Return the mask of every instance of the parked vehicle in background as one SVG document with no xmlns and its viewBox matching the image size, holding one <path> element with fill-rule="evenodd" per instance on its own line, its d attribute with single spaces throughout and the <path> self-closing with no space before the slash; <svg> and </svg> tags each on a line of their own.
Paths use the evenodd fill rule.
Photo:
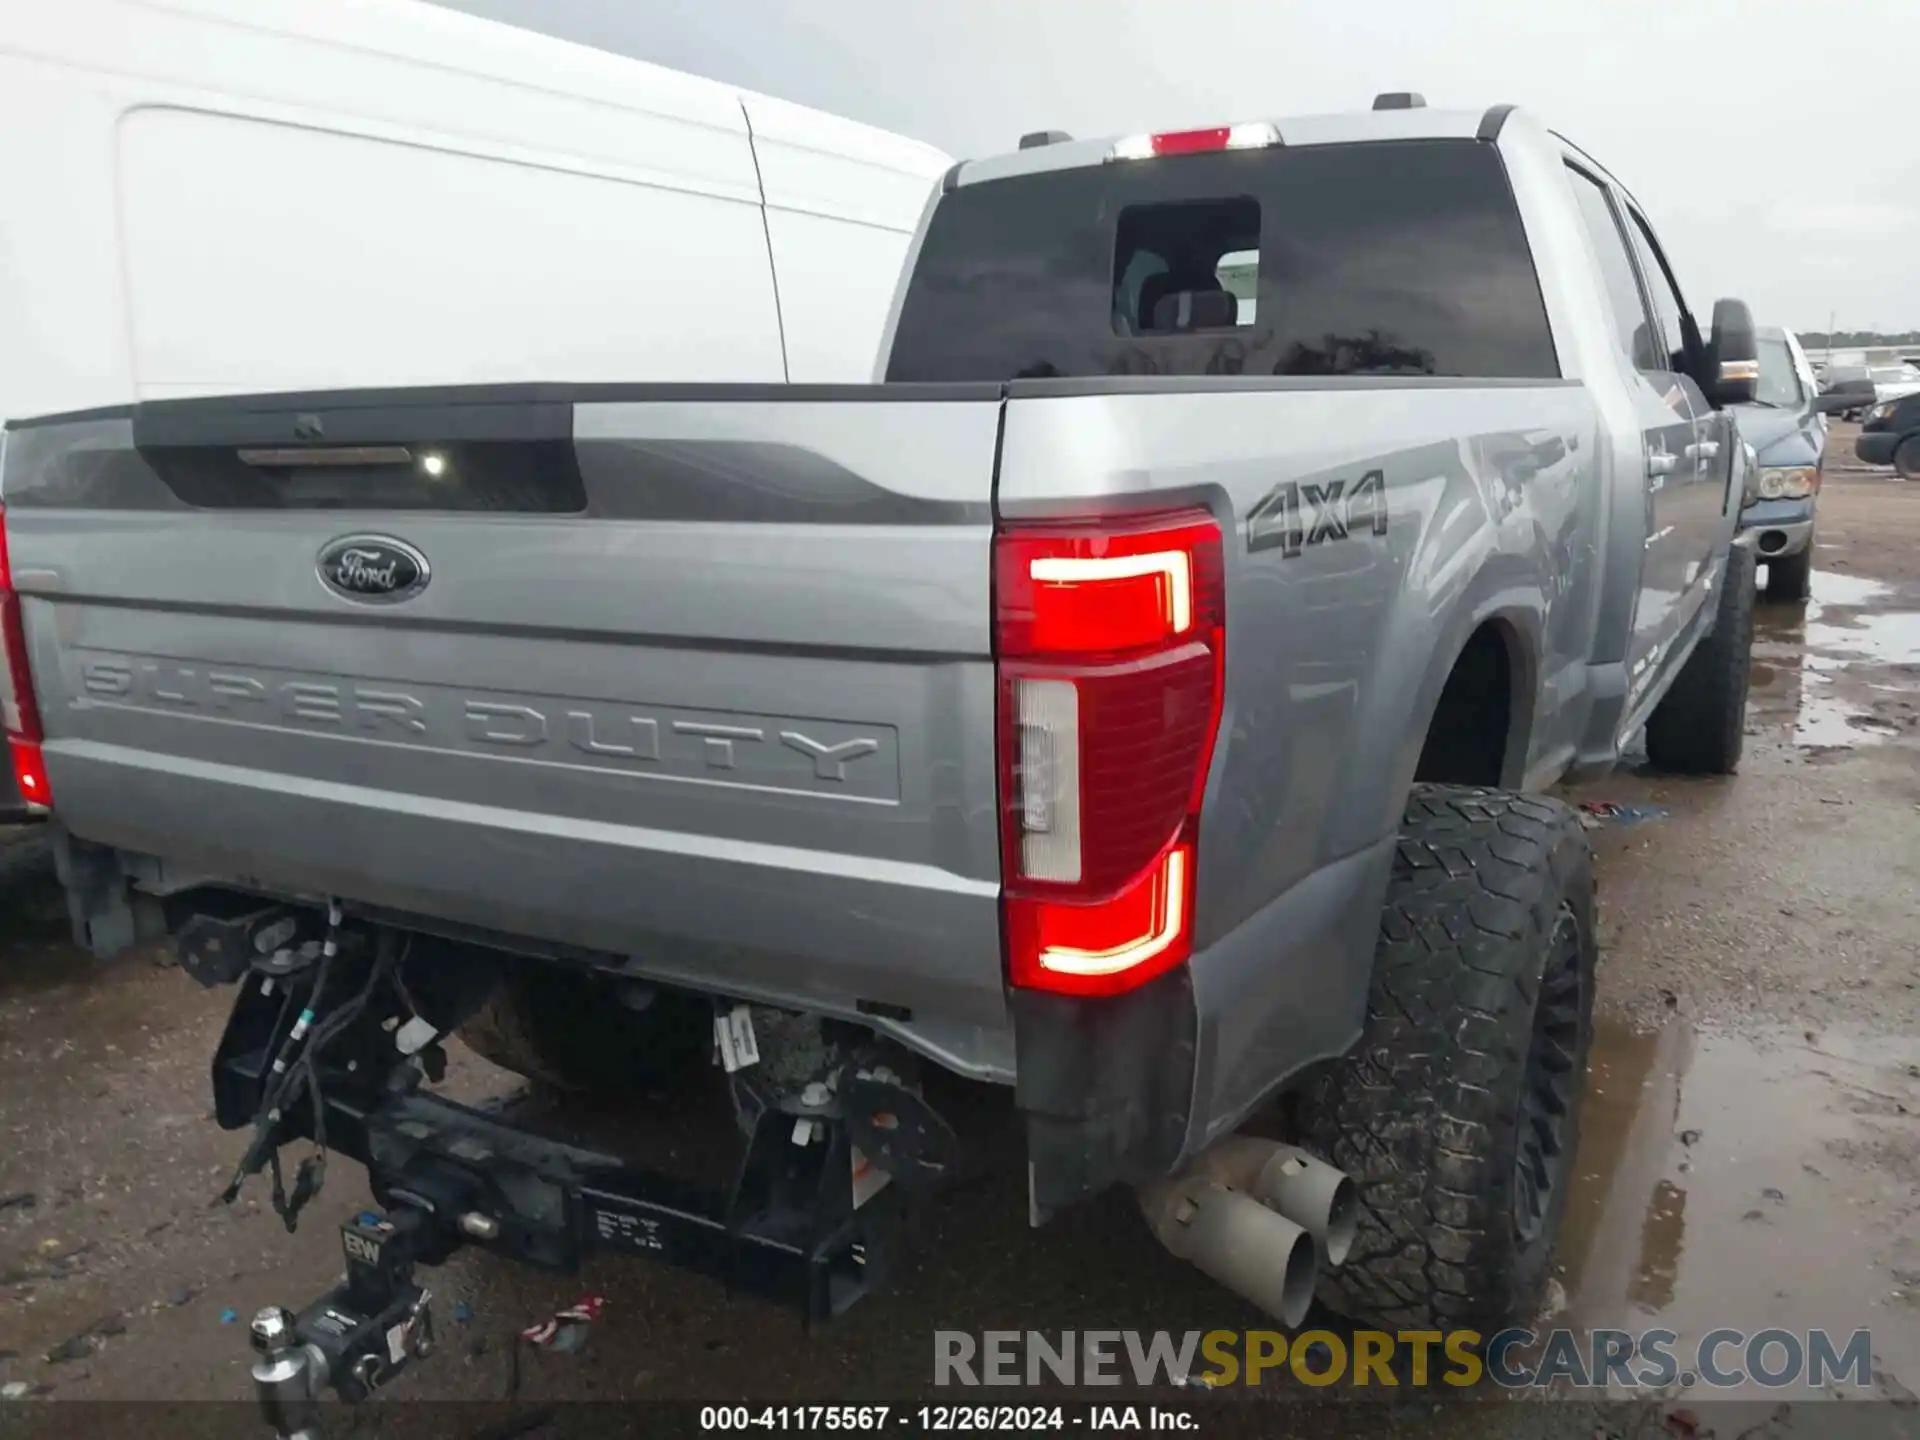
<svg viewBox="0 0 1920 1440">
<path fill-rule="evenodd" d="M 1766 595 L 1774 600 L 1802 600 L 1809 594 L 1816 507 L 1827 441 L 1827 423 L 1816 394 L 1810 366 L 1792 331 L 1762 327 L 1757 333 L 1759 377 L 1753 400 L 1734 408 L 1742 438 L 1756 451 L 1756 471 L 1738 521 L 1743 533 L 1751 533 L 1758 559 L 1767 566 Z"/>
<path fill-rule="evenodd" d="M 164 396 L 337 387 L 626 381 L 865 381 L 871 375 L 902 260 L 947 157 L 931 147 L 817 111 L 412 0 L 262 6 L 251 0 L 68 0 L 0 9 L 0 193 L 36 198 L 7 204 L 5 266 L 0 268 L 0 391 L 16 416 Z M 27 135 L 58 136 L 59 144 L 16 143 Z"/>
<path fill-rule="evenodd" d="M 1826 414 L 1837 415 L 1846 420 L 1857 420 L 1878 400 L 1876 384 L 1872 371 L 1864 365 L 1835 365 L 1828 368 L 1824 389 L 1819 396 L 1820 409 Z"/>
<path fill-rule="evenodd" d="M 12 416 L 166 396 L 355 385 L 423 385 L 608 379 L 862 382 L 870 377 L 903 257 L 947 156 L 915 141 L 731 87 L 408 0 L 262 7 L 249 0 L 68 0 L 0 12 L 0 177 L 9 201 L 0 289 L 0 391 Z M 8 770 L 0 820 L 36 815 Z"/>
<path fill-rule="evenodd" d="M 954 168 L 929 209 L 888 326 L 882 382 L 863 387 L 624 385 L 395 389 L 148 402 L 21 424 L 3 476 L 26 625 L 12 673 L 34 688 L 77 935 L 97 950 L 171 931 L 190 976 L 240 987 L 214 1066 L 217 1118 L 249 1136 L 231 1191 L 308 1133 L 363 1165 L 386 1214 L 347 1227 L 349 1280 L 303 1311 L 259 1317 L 265 1369 L 361 1394 L 407 1364 L 427 1299 L 412 1270 L 466 1244 L 563 1271 L 606 1249 L 692 1267 L 829 1316 L 879 1284 L 902 1192 L 963 1171 L 968 1134 L 942 1117 L 942 1071 L 996 1087 L 1023 1127 L 1026 1212 L 1036 1224 L 1115 1185 L 1135 1186 L 1158 1239 L 1293 1328 L 1313 1295 L 1391 1329 L 1494 1330 L 1537 1311 L 1567 1198 L 1593 1021 L 1597 917 L 1585 829 L 1544 787 L 1610 769 L 1637 734 L 1664 769 L 1729 774 L 1741 759 L 1754 597 L 1752 550 L 1733 542 L 1750 456 L 1729 408 L 1753 397 L 1759 360 L 1746 306 L 1722 300 L 1702 325 L 1639 203 L 1591 157 L 1516 110 L 1429 111 L 1398 96 L 1367 113 L 1038 146 Z M 423 1089 L 454 1032 L 509 1068 L 688 1114 L 707 1084 L 738 1121 L 731 1192 L 668 1186 L 665 1148 L 615 1159 L 511 1128 Z M 1286 1091 L 1295 1145 L 1239 1131 Z M 317 1172 L 304 1162 L 278 1207 L 311 1199 Z"/>
<path fill-rule="evenodd" d="M 1920 480 L 1920 391 L 1872 407 L 1867 414 L 1855 443 L 1855 454 L 1862 462 L 1872 465 L 1892 465 L 1904 480 Z"/>
<path fill-rule="evenodd" d="M 1887 402 L 1920 392 L 1920 368 L 1910 363 L 1893 366 L 1874 367 L 1871 372 L 1877 402 Z"/>
</svg>

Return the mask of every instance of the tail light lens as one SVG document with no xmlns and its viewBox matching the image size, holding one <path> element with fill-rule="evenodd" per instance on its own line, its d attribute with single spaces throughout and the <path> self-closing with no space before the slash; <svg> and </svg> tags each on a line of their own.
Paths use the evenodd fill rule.
<svg viewBox="0 0 1920 1440">
<path fill-rule="evenodd" d="M 9 683 L 0 714 L 4 723 L 16 784 L 22 799 L 37 806 L 52 805 L 42 752 L 43 735 L 29 667 L 20 600 L 13 587 L 6 535 L 4 507 L 0 507 L 0 633 Z"/>
<path fill-rule="evenodd" d="M 1198 820 L 1219 720 L 1223 686 L 1224 608 L 1221 529 L 1208 511 L 1194 510 L 1116 522 L 1003 524 L 995 543 L 1004 901 L 1010 977 L 1015 986 L 1099 996 L 1130 989 L 1184 962 L 1191 953 Z"/>
</svg>

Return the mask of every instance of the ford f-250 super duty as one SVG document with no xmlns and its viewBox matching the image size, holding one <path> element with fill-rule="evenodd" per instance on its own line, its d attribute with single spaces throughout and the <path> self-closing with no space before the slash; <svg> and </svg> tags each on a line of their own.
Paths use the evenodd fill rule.
<svg viewBox="0 0 1920 1440">
<path fill-rule="evenodd" d="M 1539 1294 L 1564 1196 L 1590 1034 L 1595 955 L 1593 877 L 1581 826 L 1543 787 L 1610 766 L 1640 731 L 1657 766 L 1726 774 L 1740 758 L 1754 563 L 1732 540 L 1750 463 L 1723 407 L 1752 395 L 1755 345 L 1744 305 L 1723 300 L 1704 334 L 1640 206 L 1589 155 L 1513 111 L 1444 112 L 1398 101 L 1369 113 L 1085 142 L 1042 136 L 1016 154 L 956 166 L 928 207 L 872 387 L 546 386 L 163 401 L 14 425 L 4 458 L 7 722 L 15 764 L 54 815 L 77 934 L 99 954 L 169 933 L 196 979 L 240 987 L 213 1069 L 218 1119 L 249 1136 L 233 1184 L 267 1167 L 288 1221 L 318 1188 L 329 1150 L 363 1163 L 381 1207 L 346 1226 L 348 1279 L 309 1309 L 260 1316 L 256 1376 L 274 1404 L 378 1386 L 427 1344 L 426 1292 L 413 1271 L 467 1245 L 566 1270 L 593 1249 L 633 1251 L 832 1314 L 872 1285 L 901 1200 L 953 1173 L 969 1140 L 942 1093 L 1005 1094 L 1023 1130 L 1033 1221 L 1124 1183 L 1161 1242 L 1291 1324 L 1310 1296 L 1387 1325 L 1495 1328 Z M 613 1155 L 466 1109 L 434 1093 L 450 1034 L 528 1077 L 676 1097 L 724 1087 L 739 1124 L 737 1170 L 712 1196 L 660 1173 L 665 1156 Z M 278 1155 L 305 1153 L 287 1193 Z"/>
</svg>

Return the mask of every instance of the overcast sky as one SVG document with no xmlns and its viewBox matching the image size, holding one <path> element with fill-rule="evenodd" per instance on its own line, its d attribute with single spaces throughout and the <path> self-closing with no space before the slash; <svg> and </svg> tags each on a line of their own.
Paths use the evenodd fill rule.
<svg viewBox="0 0 1920 1440">
<path fill-rule="evenodd" d="M 1920 44 L 1920 0 L 1425 0 L 442 0 L 470 11 L 819 107 L 925 140 L 960 157 L 1010 150 L 1024 130 L 1059 127 L 1081 136 L 1364 107 L 1380 89 L 1419 89 L 1433 105 L 1524 104 L 1598 157 L 1638 194 L 1671 252 L 1691 306 L 1704 314 L 1721 294 L 1748 299 L 1758 321 L 1808 329 L 1920 328 L 1920 111 L 1908 90 Z"/>
</svg>

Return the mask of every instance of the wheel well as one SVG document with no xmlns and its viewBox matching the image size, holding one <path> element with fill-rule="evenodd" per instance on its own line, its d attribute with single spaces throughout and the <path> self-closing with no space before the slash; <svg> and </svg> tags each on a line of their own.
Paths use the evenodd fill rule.
<svg viewBox="0 0 1920 1440">
<path fill-rule="evenodd" d="M 1505 635 L 1497 623 L 1489 621 L 1473 632 L 1453 665 L 1429 725 L 1414 778 L 1418 782 L 1495 786 L 1501 785 L 1513 712 L 1513 665 Z"/>
</svg>

